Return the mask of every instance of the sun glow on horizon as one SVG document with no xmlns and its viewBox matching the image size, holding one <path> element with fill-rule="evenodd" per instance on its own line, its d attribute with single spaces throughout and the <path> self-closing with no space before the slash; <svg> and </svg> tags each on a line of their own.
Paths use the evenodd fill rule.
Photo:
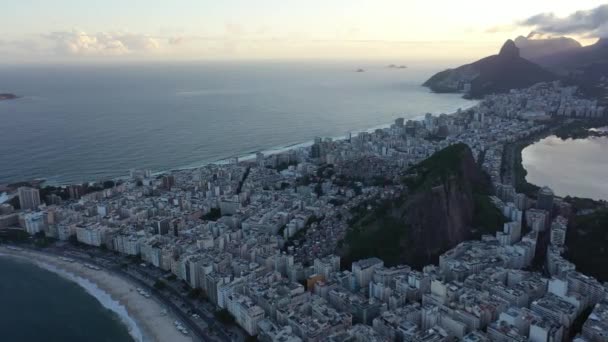
<svg viewBox="0 0 608 342">
<path fill-rule="evenodd" d="M 512 2 L 468 0 L 458 2 L 435 0 L 424 1 L 372 0 L 298 1 L 261 0 L 254 3 L 244 0 L 230 0 L 219 2 L 187 0 L 172 2 L 158 0 L 108 1 L 103 2 L 59 0 L 51 2 L 31 0 L 15 1 L 2 0 L 0 18 L 4 25 L 4 35 L 0 40 L 0 62 L 152 60 L 257 59 L 379 59 L 402 58 L 417 60 L 469 59 L 496 53 L 506 39 L 526 34 L 543 23 L 524 24 L 525 19 L 552 12 L 554 22 L 579 10 L 589 10 L 602 5 L 603 1 L 585 0 L 574 2 L 545 0 L 533 1 L 516 0 Z M 565 33 L 587 44 L 592 43 L 604 28 L 600 27 L 596 31 Z"/>
</svg>

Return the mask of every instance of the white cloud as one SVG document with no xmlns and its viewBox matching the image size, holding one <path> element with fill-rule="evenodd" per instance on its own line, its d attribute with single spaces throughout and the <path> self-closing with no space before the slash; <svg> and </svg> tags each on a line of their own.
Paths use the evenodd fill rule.
<svg viewBox="0 0 608 342">
<path fill-rule="evenodd" d="M 54 45 L 56 52 L 68 55 L 95 56 L 117 56 L 150 52 L 158 49 L 160 45 L 156 39 L 147 35 L 121 32 L 102 32 L 91 34 L 81 31 L 73 30 L 71 31 L 59 31 L 44 35 L 42 36 L 51 41 Z"/>
<path fill-rule="evenodd" d="M 595 37 L 600 38 L 605 37 L 608 33 L 608 3 L 589 10 L 585 10 L 577 11 L 565 17 L 558 17 L 552 13 L 543 13 L 530 17 L 520 23 L 524 26 L 531 26 L 537 31 L 550 34 L 578 34 L 589 37 Z"/>
</svg>

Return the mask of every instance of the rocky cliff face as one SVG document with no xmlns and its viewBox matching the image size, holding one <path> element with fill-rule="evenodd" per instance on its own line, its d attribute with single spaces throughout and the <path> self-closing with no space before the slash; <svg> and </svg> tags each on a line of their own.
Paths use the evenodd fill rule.
<svg viewBox="0 0 608 342">
<path fill-rule="evenodd" d="M 408 200 L 402 213 L 402 219 L 407 222 L 409 235 L 413 248 L 410 258 L 418 263 L 425 264 L 436 262 L 437 256 L 461 242 L 470 238 L 472 234 L 472 227 L 475 208 L 474 189 L 481 184 L 483 177 L 481 172 L 468 148 L 455 148 L 446 152 L 459 154 L 460 160 L 450 166 L 455 168 L 446 176 L 436 176 L 432 179 L 427 180 L 428 184 L 416 189 Z"/>
<path fill-rule="evenodd" d="M 520 36 L 516 38 L 514 42 L 520 50 L 521 57 L 543 66 L 543 59 L 548 56 L 565 53 L 582 48 L 582 45 L 577 41 L 571 38 L 565 37 L 539 38 L 535 37 L 534 32 L 527 37 Z"/>
<path fill-rule="evenodd" d="M 486 176 L 477 165 L 469 148 L 463 144 L 457 144 L 436 153 L 430 158 L 409 170 L 404 182 L 411 191 L 403 198 L 384 205 L 382 211 L 369 214 L 360 220 L 353 228 L 354 233 L 347 237 L 342 255 L 352 261 L 362 258 L 373 256 L 381 257 L 388 265 L 403 263 L 418 267 L 437 262 L 439 255 L 461 242 L 473 237 L 478 211 L 483 209 L 477 204 L 479 196 L 487 198 L 486 193 L 490 191 L 490 183 Z M 382 245 L 375 246 L 376 241 L 380 241 Z"/>
</svg>

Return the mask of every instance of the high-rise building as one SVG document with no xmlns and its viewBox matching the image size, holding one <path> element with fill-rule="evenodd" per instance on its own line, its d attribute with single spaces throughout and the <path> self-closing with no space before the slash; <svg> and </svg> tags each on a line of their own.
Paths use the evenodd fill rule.
<svg viewBox="0 0 608 342">
<path fill-rule="evenodd" d="M 315 142 L 315 144 L 313 144 L 311 148 L 310 157 L 313 158 L 317 159 L 321 157 L 321 144 Z"/>
<path fill-rule="evenodd" d="M 355 278 L 356 283 L 359 288 L 368 288 L 369 283 L 372 279 L 375 269 L 384 267 L 384 262 L 377 258 L 374 257 L 366 259 L 360 260 L 352 263 L 352 272 Z"/>
<path fill-rule="evenodd" d="M 320 259 L 314 259 L 314 272 L 317 274 L 323 275 L 326 279 L 330 277 L 331 274 L 340 270 L 340 256 L 330 255 Z"/>
<path fill-rule="evenodd" d="M 70 185 L 69 187 L 68 185 L 68 190 L 69 198 L 73 200 L 77 200 L 81 198 L 84 193 L 84 189 L 82 185 Z"/>
<path fill-rule="evenodd" d="M 264 167 L 265 165 L 265 157 L 263 153 L 259 152 L 257 153 L 256 154 L 256 162 L 259 168 L 260 167 Z"/>
<path fill-rule="evenodd" d="M 164 235 L 168 234 L 170 227 L 170 220 L 168 219 L 163 219 L 156 221 L 154 224 L 154 230 L 156 234 L 160 235 Z"/>
<path fill-rule="evenodd" d="M 545 186 L 540 189 L 537 196 L 537 208 L 548 211 L 550 214 L 551 212 L 553 207 L 554 197 L 554 193 L 550 188 Z"/>
<path fill-rule="evenodd" d="M 46 196 L 46 203 L 49 205 L 61 205 L 62 201 L 62 198 L 59 196 L 55 194 L 50 194 Z"/>
<path fill-rule="evenodd" d="M 559 216 L 551 223 L 550 240 L 551 244 L 560 247 L 564 245 L 566 240 L 566 236 L 568 220 L 561 216 Z"/>
<path fill-rule="evenodd" d="M 175 177 L 172 175 L 167 175 L 162 177 L 162 184 L 163 188 L 167 189 L 171 189 L 175 184 Z"/>
<path fill-rule="evenodd" d="M 549 212 L 540 209 L 536 209 L 528 209 L 525 214 L 527 226 L 534 231 L 539 232 L 545 230 L 548 224 L 550 217 Z"/>
<path fill-rule="evenodd" d="M 34 188 L 24 187 L 19 187 L 18 192 L 20 207 L 23 210 L 34 210 L 41 204 L 40 199 L 39 190 Z"/>
</svg>

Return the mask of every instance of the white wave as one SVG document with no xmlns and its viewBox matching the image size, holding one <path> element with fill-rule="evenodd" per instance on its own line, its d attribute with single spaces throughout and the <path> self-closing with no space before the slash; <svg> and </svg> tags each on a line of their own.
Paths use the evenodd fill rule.
<svg viewBox="0 0 608 342">
<path fill-rule="evenodd" d="M 202 89 L 200 90 L 191 90 L 177 91 L 176 94 L 177 96 L 188 97 L 200 96 L 219 95 L 232 95 L 245 94 L 249 92 L 245 90 L 231 89 Z"/>
<path fill-rule="evenodd" d="M 261 152 L 266 156 L 309 147 L 314 144 L 314 139 L 302 142 L 289 144 L 285 144 L 260 150 L 255 153 L 250 153 L 239 155 L 235 155 L 228 157 L 223 157 L 217 160 L 213 161 L 196 162 L 188 165 L 160 171 L 153 173 L 153 175 L 159 175 L 169 173 L 173 171 L 190 170 L 207 166 L 212 164 L 221 165 L 229 163 L 236 157 L 238 157 L 239 161 L 251 160 L 255 159 L 257 152 Z M 385 129 L 390 127 L 393 123 L 386 123 L 363 129 L 350 131 L 352 138 L 363 132 L 371 133 L 378 129 Z M 480 101 L 471 101 L 470 105 L 459 108 L 463 111 L 469 110 L 478 106 Z M 418 121 L 423 121 L 426 115 L 422 114 L 410 118 L 411 120 Z M 334 140 L 346 140 L 348 136 L 344 135 L 330 137 Z M 431 113 L 435 115 L 444 113 L 442 111 L 435 111 Z M 452 115 L 456 113 L 456 112 L 449 114 Z"/>
<path fill-rule="evenodd" d="M 37 265 L 47 270 L 57 274 L 68 280 L 77 284 L 81 287 L 88 293 L 95 298 L 106 308 L 117 314 L 122 322 L 127 328 L 134 340 L 138 342 L 143 342 L 146 340 L 141 330 L 133 318 L 129 314 L 125 306 L 124 306 L 114 299 L 106 292 L 101 289 L 93 282 L 87 279 L 61 269 L 49 264 L 42 262 L 36 262 Z"/>
</svg>

